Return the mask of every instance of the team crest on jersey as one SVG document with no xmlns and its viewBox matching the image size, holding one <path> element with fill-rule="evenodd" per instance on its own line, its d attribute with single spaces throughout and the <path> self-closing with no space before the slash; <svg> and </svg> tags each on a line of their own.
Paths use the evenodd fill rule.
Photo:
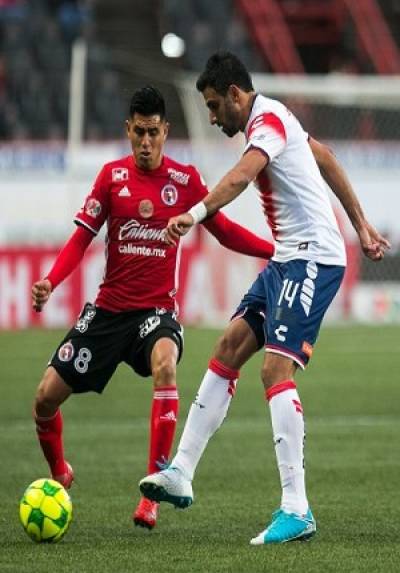
<svg viewBox="0 0 400 573">
<path fill-rule="evenodd" d="M 171 206 L 175 205 L 178 199 L 178 192 L 175 186 L 171 184 L 166 184 L 161 191 L 161 198 L 165 205 Z"/>
<path fill-rule="evenodd" d="M 101 205 L 99 201 L 93 198 L 89 198 L 91 199 L 88 199 L 85 206 L 85 210 L 86 214 L 94 218 L 96 218 L 101 212 Z"/>
<path fill-rule="evenodd" d="M 112 171 L 112 182 L 117 182 L 124 181 L 128 180 L 129 176 L 128 175 L 128 169 L 126 168 L 113 168 Z"/>
<path fill-rule="evenodd" d="M 153 214 L 154 210 L 154 206 L 151 200 L 147 199 L 145 199 L 139 202 L 139 214 L 144 218 L 150 218 Z"/>
<path fill-rule="evenodd" d="M 71 360 L 73 358 L 74 354 L 74 348 L 71 342 L 69 341 L 68 341 L 61 346 L 58 352 L 58 357 L 61 362 L 67 362 Z"/>
</svg>

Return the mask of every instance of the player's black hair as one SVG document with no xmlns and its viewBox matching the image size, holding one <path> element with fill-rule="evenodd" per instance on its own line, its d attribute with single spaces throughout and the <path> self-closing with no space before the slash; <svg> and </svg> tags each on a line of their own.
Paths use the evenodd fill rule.
<svg viewBox="0 0 400 573">
<path fill-rule="evenodd" d="M 165 119 L 166 114 L 165 101 L 161 93 L 154 87 L 150 85 L 148 85 L 135 91 L 131 99 L 129 111 L 131 118 L 136 113 L 144 116 L 159 115 L 161 120 Z"/>
<path fill-rule="evenodd" d="M 230 85 L 234 84 L 246 92 L 254 91 L 252 80 L 250 75 L 243 63 L 233 54 L 229 52 L 216 52 L 207 61 L 205 69 L 199 77 L 196 83 L 196 87 L 199 92 L 203 92 L 207 87 L 211 87 L 219 94 L 225 96 Z"/>
</svg>

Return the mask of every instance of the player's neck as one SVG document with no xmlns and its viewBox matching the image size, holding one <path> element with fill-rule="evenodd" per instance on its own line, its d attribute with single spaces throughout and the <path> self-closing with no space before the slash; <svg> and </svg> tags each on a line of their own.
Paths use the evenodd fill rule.
<svg viewBox="0 0 400 573">
<path fill-rule="evenodd" d="M 255 92 L 249 92 L 244 94 L 245 100 L 244 98 L 243 107 L 242 118 L 240 130 L 244 132 L 253 108 L 255 100 L 258 94 Z"/>
<path fill-rule="evenodd" d="M 158 170 L 162 167 L 164 160 L 164 156 L 162 155 L 161 154 L 157 161 L 153 162 L 155 163 L 151 165 L 141 165 L 136 159 L 134 155 L 131 157 L 133 158 L 133 162 L 135 166 L 139 171 L 144 172 L 154 172 Z"/>
</svg>

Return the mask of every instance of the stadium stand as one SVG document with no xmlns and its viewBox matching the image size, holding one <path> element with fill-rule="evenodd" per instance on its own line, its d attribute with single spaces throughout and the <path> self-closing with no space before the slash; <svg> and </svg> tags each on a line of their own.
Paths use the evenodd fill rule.
<svg viewBox="0 0 400 573">
<path fill-rule="evenodd" d="M 183 3 L 176 0 L 123 1 L 84 0 L 0 0 L 0 139 L 13 141 L 36 140 L 64 140 L 67 135 L 71 46 L 75 39 L 82 37 L 87 41 L 88 50 L 85 138 L 89 140 L 120 139 L 129 95 L 141 84 L 152 82 L 162 89 L 168 102 L 173 137 L 187 137 L 187 130 L 181 106 L 171 79 L 180 70 L 200 71 L 206 56 L 219 48 L 234 51 L 253 72 L 292 73 L 394 73 L 400 71 L 399 40 L 400 9 L 394 0 L 362 0 L 356 3 L 346 0 L 267 0 L 260 2 L 252 0 L 188 0 Z M 337 133 L 321 134 L 327 137 L 352 137 L 356 134 L 360 139 L 399 138 L 398 130 L 390 117 L 378 117 L 379 111 L 363 112 L 359 117 L 350 110 L 352 115 L 347 132 L 340 126 Z M 166 58 L 160 50 L 160 39 L 170 31 L 185 39 L 186 51 L 183 56 L 174 60 Z M 380 50 L 373 49 L 379 39 Z"/>
</svg>

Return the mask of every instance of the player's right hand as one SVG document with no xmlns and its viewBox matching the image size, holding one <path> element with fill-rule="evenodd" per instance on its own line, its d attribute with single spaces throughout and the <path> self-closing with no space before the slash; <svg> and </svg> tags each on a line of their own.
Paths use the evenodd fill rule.
<svg viewBox="0 0 400 573">
<path fill-rule="evenodd" d="M 38 281 L 33 284 L 31 292 L 32 296 L 32 306 L 36 312 L 40 312 L 48 300 L 50 296 L 52 289 L 52 285 L 48 279 L 44 279 L 39 281 Z"/>
<path fill-rule="evenodd" d="M 172 217 L 169 221 L 166 230 L 165 238 L 165 242 L 172 246 L 176 246 L 179 240 L 179 238 L 186 234 L 194 224 L 194 220 L 192 216 L 188 213 L 184 213 L 178 216 Z"/>
</svg>

